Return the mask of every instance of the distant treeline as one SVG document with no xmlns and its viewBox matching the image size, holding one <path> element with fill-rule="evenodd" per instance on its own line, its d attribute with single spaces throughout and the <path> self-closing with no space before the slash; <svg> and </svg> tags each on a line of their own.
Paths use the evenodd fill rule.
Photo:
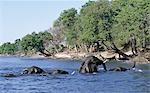
<svg viewBox="0 0 150 93">
<path fill-rule="evenodd" d="M 15 43 L 11 43 L 7 42 L 0 46 L 0 53 L 5 54 L 12 54 L 22 52 L 20 53 L 25 53 L 25 54 L 30 52 L 33 53 L 38 51 L 46 55 L 53 53 L 59 52 L 64 50 L 64 48 L 69 49 L 75 49 L 78 51 L 88 51 L 95 42 L 104 41 L 105 41 L 106 44 L 113 40 L 118 47 L 122 47 L 128 40 L 131 34 L 134 34 L 137 40 L 137 46 L 140 47 L 146 47 L 149 43 L 150 45 L 150 0 L 110 0 L 112 1 L 106 0 L 98 0 L 96 1 L 90 1 L 83 5 L 79 12 L 79 14 L 75 8 L 73 8 L 69 9 L 62 12 L 57 20 L 54 21 L 53 27 L 49 29 L 46 31 L 38 33 L 33 32 L 33 33 L 27 35 L 21 39 L 19 39 L 15 40 Z M 110 37 L 111 34 L 111 39 Z"/>
</svg>

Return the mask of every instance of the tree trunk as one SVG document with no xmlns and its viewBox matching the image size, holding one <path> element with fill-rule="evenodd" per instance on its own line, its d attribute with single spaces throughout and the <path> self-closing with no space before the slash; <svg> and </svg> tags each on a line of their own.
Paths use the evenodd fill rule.
<svg viewBox="0 0 150 93">
<path fill-rule="evenodd" d="M 145 31 L 143 31 L 142 35 L 143 33 L 143 35 L 142 48 L 146 48 L 146 38 Z"/>
<path fill-rule="evenodd" d="M 115 53 L 119 53 L 118 54 L 123 56 L 124 57 L 128 59 L 130 56 L 127 55 L 117 48 L 113 41 L 111 41 L 111 49 L 115 50 Z M 109 47 L 104 43 L 102 43 L 106 45 L 105 46 Z M 109 48 L 109 50 L 110 50 L 110 49 Z"/>
<path fill-rule="evenodd" d="M 114 51 L 115 49 L 115 53 L 119 53 L 118 54 L 123 56 L 124 58 L 129 59 L 129 56 L 121 51 L 121 50 L 118 49 L 115 44 L 112 38 L 111 33 L 109 33 L 109 37 L 111 45 L 111 47 Z"/>
<path fill-rule="evenodd" d="M 79 52 L 78 51 L 77 45 L 74 45 L 75 52 Z"/>
<path fill-rule="evenodd" d="M 88 52 L 88 48 L 87 45 L 84 45 L 85 51 Z"/>
<path fill-rule="evenodd" d="M 126 58 L 128 59 L 130 56 L 124 53 L 120 50 L 118 49 L 114 43 L 115 42 L 111 42 L 112 46 L 111 48 L 114 50 L 115 50 L 115 52 L 119 54 L 120 55 L 121 55 Z"/>
<path fill-rule="evenodd" d="M 90 53 L 94 52 L 94 49 L 92 45 L 90 45 L 89 51 Z"/>
<path fill-rule="evenodd" d="M 49 52 L 50 53 L 45 53 L 44 50 L 39 50 L 39 52 L 46 56 L 52 56 L 52 52 L 51 54 L 48 50 L 45 50 Z"/>
<path fill-rule="evenodd" d="M 110 50 L 109 46 L 108 46 L 103 42 L 105 41 L 100 42 L 108 49 L 106 50 Z"/>
</svg>

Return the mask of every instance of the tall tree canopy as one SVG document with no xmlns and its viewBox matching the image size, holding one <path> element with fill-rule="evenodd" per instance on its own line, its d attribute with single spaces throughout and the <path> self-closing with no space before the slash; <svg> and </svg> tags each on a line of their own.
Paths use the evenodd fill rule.
<svg viewBox="0 0 150 93">
<path fill-rule="evenodd" d="M 81 7 L 80 11 L 78 13 L 75 8 L 71 8 L 63 11 L 62 12 L 58 18 L 54 22 L 53 26 L 50 30 L 38 33 L 33 32 L 32 34 L 29 34 L 25 36 L 21 39 L 17 39 L 14 43 L 5 43 L 1 46 L 0 47 L 0 53 L 13 53 L 17 51 L 22 51 L 27 52 L 31 50 L 38 51 L 42 52 L 46 50 L 49 50 L 51 46 L 56 46 L 53 48 L 57 49 L 57 45 L 58 46 L 62 44 L 66 45 L 72 48 L 84 49 L 86 47 L 87 49 L 90 48 L 93 43 L 100 41 L 100 40 L 108 42 L 113 41 L 117 46 L 122 47 L 128 40 L 131 34 L 134 34 L 136 38 L 138 43 L 138 47 L 145 47 L 149 44 L 150 46 L 150 0 L 98 0 L 96 1 L 89 1 Z"/>
</svg>

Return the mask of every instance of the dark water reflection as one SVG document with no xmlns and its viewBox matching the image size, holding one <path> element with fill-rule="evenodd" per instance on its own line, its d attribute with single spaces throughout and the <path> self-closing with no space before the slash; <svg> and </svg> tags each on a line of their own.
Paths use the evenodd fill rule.
<svg viewBox="0 0 150 93">
<path fill-rule="evenodd" d="M 42 59 L 31 59 L 27 58 L 7 57 L 0 57 L 0 74 L 7 73 L 19 73 L 21 72 L 23 68 L 35 65 L 40 67 L 44 69 L 62 69 L 67 71 L 70 73 L 74 71 L 75 71 L 75 75 L 50 75 L 46 76 L 34 75 L 24 76 L 9 78 L 4 77 L 0 77 L 0 93 L 150 93 L 150 65 L 137 65 L 136 70 L 132 70 L 125 72 L 104 72 L 101 68 L 98 74 L 80 74 L 78 73 L 78 69 L 81 63 L 75 60 L 62 60 Z M 114 62 L 112 63 L 107 63 L 107 68 L 112 68 L 118 66 L 131 67 L 132 65 L 133 64 L 120 63 Z M 139 71 L 140 68 L 143 71 Z"/>
</svg>

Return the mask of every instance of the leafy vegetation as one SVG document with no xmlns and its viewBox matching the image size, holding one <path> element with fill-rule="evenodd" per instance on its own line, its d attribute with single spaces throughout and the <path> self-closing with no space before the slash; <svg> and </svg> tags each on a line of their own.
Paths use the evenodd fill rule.
<svg viewBox="0 0 150 93">
<path fill-rule="evenodd" d="M 44 50 L 46 50 L 46 46 L 48 46 L 47 44 L 51 39 L 52 41 L 52 35 L 47 31 L 43 32 L 36 33 L 34 31 L 32 34 L 28 34 L 21 39 L 21 40 L 19 39 L 15 40 L 15 43 L 9 43 L 11 42 L 5 43 L 1 46 L 0 47 L 0 53 L 7 54 L 12 54 L 20 52 L 25 54 L 29 53 L 33 53 L 38 52 L 44 53 Z"/>
<path fill-rule="evenodd" d="M 106 41 L 106 43 L 110 41 L 114 41 L 115 42 L 117 46 L 122 47 L 128 40 L 131 34 L 135 33 L 134 34 L 137 40 L 137 46 L 140 47 L 146 47 L 149 43 L 150 45 L 150 0 L 111 0 L 113 1 L 105 0 L 100 0 L 96 1 L 90 1 L 83 5 L 79 13 L 78 13 L 76 9 L 74 8 L 69 9 L 62 12 L 57 20 L 55 20 L 52 28 L 46 31 L 38 33 L 33 32 L 33 33 L 27 35 L 21 39 L 17 39 L 14 43 L 4 43 L 4 44 L 0 46 L 0 53 L 13 54 L 19 52 L 27 53 L 32 51 L 32 53 L 37 52 L 45 53 L 46 50 L 49 53 L 62 51 L 62 45 L 64 45 L 69 49 L 74 49 L 82 51 L 87 50 L 87 51 L 92 47 L 95 42 L 104 41 Z M 111 40 L 109 36 L 110 35 L 112 36 Z"/>
</svg>

